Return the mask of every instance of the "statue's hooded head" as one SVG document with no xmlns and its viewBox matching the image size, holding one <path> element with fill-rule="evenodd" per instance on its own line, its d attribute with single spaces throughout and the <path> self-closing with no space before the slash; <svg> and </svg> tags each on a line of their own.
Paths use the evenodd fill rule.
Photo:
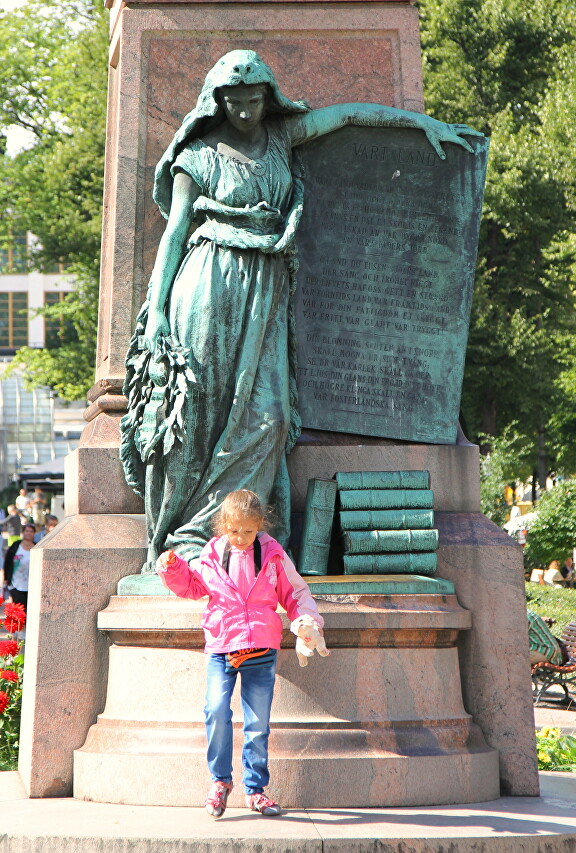
<svg viewBox="0 0 576 853">
<path fill-rule="evenodd" d="M 192 140 L 201 136 L 224 120 L 224 113 L 218 99 L 218 90 L 225 86 L 265 84 L 269 87 L 269 98 L 267 106 L 267 114 L 290 114 L 306 112 L 309 108 L 304 101 L 291 101 L 281 93 L 272 71 L 256 52 L 249 50 L 233 50 L 219 59 L 207 75 L 195 108 L 185 117 L 182 124 L 156 168 L 153 198 L 166 218 L 169 212 L 172 192 L 172 178 L 170 169 L 179 152 Z"/>
</svg>

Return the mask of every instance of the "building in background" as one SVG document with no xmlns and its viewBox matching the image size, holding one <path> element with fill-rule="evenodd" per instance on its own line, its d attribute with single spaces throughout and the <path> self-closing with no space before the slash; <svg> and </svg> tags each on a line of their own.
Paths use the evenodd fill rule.
<svg viewBox="0 0 576 853">
<path fill-rule="evenodd" d="M 63 266 L 44 272 L 28 270 L 28 255 L 34 244 L 34 238 L 28 234 L 11 234 L 0 243 L 0 489 L 21 478 L 30 467 L 63 457 L 77 446 L 84 423 L 82 418 L 85 402 L 65 404 L 58 400 L 48 388 L 30 390 L 25 389 L 22 374 L 15 372 L 2 381 L 2 377 L 16 350 L 25 345 L 36 348 L 57 344 L 64 322 L 63 318 L 48 319 L 36 313 L 39 308 L 59 303 L 73 288 L 71 277 L 66 275 Z"/>
</svg>

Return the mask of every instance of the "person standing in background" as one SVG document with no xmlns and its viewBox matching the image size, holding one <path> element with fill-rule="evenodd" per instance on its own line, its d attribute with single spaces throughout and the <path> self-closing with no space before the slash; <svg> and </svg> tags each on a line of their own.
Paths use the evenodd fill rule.
<svg viewBox="0 0 576 853">
<path fill-rule="evenodd" d="M 24 515 L 28 515 L 30 510 L 31 497 L 27 493 L 26 488 L 21 488 L 18 496 L 15 501 L 15 505 L 19 513 Z"/>
<path fill-rule="evenodd" d="M 20 539 L 22 527 L 22 520 L 20 514 L 15 505 L 8 505 L 8 516 L 2 523 L 3 529 L 7 532 L 8 538 L 8 549 L 16 541 Z"/>
<path fill-rule="evenodd" d="M 7 585 L 10 598 L 14 603 L 21 603 L 26 610 L 27 606 L 30 559 L 30 552 L 34 545 L 35 526 L 31 523 L 25 523 L 22 529 L 22 538 L 13 543 L 8 549 L 5 557 L 1 580 L 2 588 Z"/>
<path fill-rule="evenodd" d="M 36 487 L 34 495 L 30 503 L 30 508 L 33 520 L 36 527 L 36 531 L 39 532 L 44 525 L 47 506 L 46 498 L 40 487 Z"/>
<path fill-rule="evenodd" d="M 561 587 L 565 585 L 563 577 L 560 570 L 560 564 L 558 560 L 552 560 L 544 573 L 544 583 L 550 586 Z"/>
</svg>

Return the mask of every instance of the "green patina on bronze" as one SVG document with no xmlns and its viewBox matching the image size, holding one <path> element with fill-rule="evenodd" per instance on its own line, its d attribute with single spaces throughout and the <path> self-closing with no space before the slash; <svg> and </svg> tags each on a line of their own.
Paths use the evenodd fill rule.
<svg viewBox="0 0 576 853">
<path fill-rule="evenodd" d="M 365 489 L 367 490 L 340 490 L 339 495 L 340 505 L 343 510 L 375 510 L 388 509 L 433 508 L 434 500 L 433 490 L 407 490 L 403 489 L 385 490 Z"/>
<path fill-rule="evenodd" d="M 407 471 L 391 471 L 379 472 L 375 471 L 355 472 L 338 472 L 335 476 L 339 490 L 374 489 L 412 489 L 425 490 L 430 488 L 430 475 L 428 471 L 418 470 Z"/>
<path fill-rule="evenodd" d="M 424 595 L 430 594 L 449 595 L 455 594 L 455 588 L 452 582 L 444 579 L 412 575 L 393 575 L 376 579 L 363 580 L 346 577 L 337 581 L 330 579 L 308 579 L 310 589 L 313 595 Z"/>
<path fill-rule="evenodd" d="M 379 511 L 359 510 L 344 510 L 339 513 L 340 526 L 344 530 L 394 530 L 417 529 L 432 529 L 434 524 L 434 515 L 432 510 L 412 509 L 404 510 L 383 510 Z"/>
<path fill-rule="evenodd" d="M 306 206 L 297 238 L 300 262 L 296 300 L 300 413 L 304 427 L 434 443 L 455 444 L 469 321 L 488 148 L 487 139 L 471 139 L 477 155 L 473 157 L 457 146 L 448 145 L 446 160 L 440 159 L 417 132 L 408 129 L 351 127 L 310 144 L 303 153 L 306 182 Z"/>
<path fill-rule="evenodd" d="M 343 577 L 336 580 L 332 578 L 307 578 L 312 595 L 356 595 L 360 594 L 379 595 L 392 595 L 433 594 L 452 595 L 455 591 L 453 582 L 440 578 L 424 577 L 416 575 L 395 575 L 365 580 L 359 580 Z M 117 594 L 122 596 L 137 595 L 152 595 L 156 596 L 173 595 L 165 588 L 157 575 L 145 575 L 139 574 L 125 577 L 118 584 Z"/>
<path fill-rule="evenodd" d="M 351 555 L 346 554 L 343 556 L 344 574 L 348 575 L 389 574 L 411 574 L 434 575 L 437 568 L 437 553 L 418 553 L 371 554 Z"/>
<path fill-rule="evenodd" d="M 117 594 L 120 596 L 131 596 L 136 595 L 149 596 L 170 596 L 175 595 L 163 585 L 159 576 L 155 573 L 143 573 L 126 576 L 119 581 L 117 587 Z"/>
<path fill-rule="evenodd" d="M 308 485 L 303 527 L 297 564 L 299 573 L 305 576 L 312 575 L 328 575 L 329 558 L 332 529 L 334 519 L 337 490 L 336 480 L 315 478 L 309 480 Z"/>
<path fill-rule="evenodd" d="M 343 535 L 345 551 L 350 554 L 373 554 L 385 552 L 418 552 L 433 551 L 438 548 L 438 530 L 379 530 L 375 529 L 362 531 L 348 531 Z"/>
<path fill-rule="evenodd" d="M 319 137 L 347 127 L 396 127 L 439 160 L 446 158 L 441 144 L 450 143 L 450 158 L 460 148 L 469 160 L 481 136 L 463 125 L 446 125 L 429 117 L 374 104 L 343 104 L 312 111 L 303 102 L 290 100 L 281 93 L 270 68 L 254 52 L 242 50 L 226 54 L 208 74 L 196 106 L 186 118 L 157 167 L 154 197 L 168 222 L 127 357 L 126 391 L 130 409 L 122 424 L 121 456 L 128 482 L 145 500 L 149 545 L 144 571 L 153 571 L 157 555 L 170 546 L 186 559 L 195 558 L 211 535 L 211 522 L 227 492 L 249 487 L 274 506 L 278 522 L 273 534 L 284 544 L 288 542 L 290 509 L 286 456 L 299 435 L 300 424 L 296 382 L 296 337 L 291 299 L 296 283 L 295 238 L 303 211 L 304 185 L 297 152 Z M 351 421 L 335 428 L 357 431 Z M 319 234 L 308 233 L 307 240 L 316 240 Z M 312 202 L 316 185 L 310 183 Z M 331 222 L 321 225 L 331 233 Z M 343 227 L 349 219 L 342 211 Z"/>
</svg>

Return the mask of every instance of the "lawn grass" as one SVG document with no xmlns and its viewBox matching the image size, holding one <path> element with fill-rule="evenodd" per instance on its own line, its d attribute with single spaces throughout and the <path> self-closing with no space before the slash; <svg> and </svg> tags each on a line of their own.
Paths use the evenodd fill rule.
<svg viewBox="0 0 576 853">
<path fill-rule="evenodd" d="M 527 606 L 534 612 L 543 617 L 550 617 L 557 620 L 551 631 L 558 637 L 566 625 L 572 621 L 576 621 L 576 589 L 564 588 L 557 588 L 528 582 L 525 584 L 526 592 Z"/>
</svg>

